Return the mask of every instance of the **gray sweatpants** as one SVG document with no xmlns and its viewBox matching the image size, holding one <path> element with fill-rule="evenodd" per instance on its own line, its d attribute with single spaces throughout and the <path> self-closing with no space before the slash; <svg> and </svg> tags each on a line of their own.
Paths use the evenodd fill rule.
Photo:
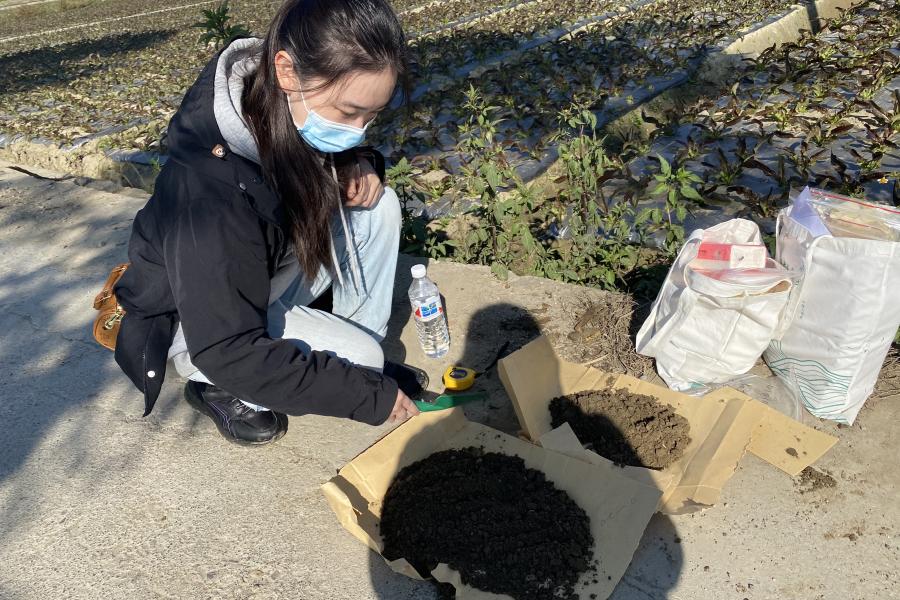
<svg viewBox="0 0 900 600">
<path fill-rule="evenodd" d="M 323 267 L 312 281 L 302 274 L 294 254 L 290 253 L 279 267 L 270 284 L 270 296 L 267 317 L 267 332 L 270 337 L 289 339 L 305 353 L 313 350 L 326 352 L 360 366 L 381 370 L 384 364 L 384 355 L 379 343 L 386 335 L 391 306 L 398 252 L 401 218 L 399 200 L 391 187 L 386 189 L 376 206 L 369 209 L 358 208 L 346 210 L 353 239 L 352 248 L 357 254 L 362 276 L 362 288 L 356 289 L 352 282 L 348 256 L 339 219 L 335 217 L 332 226 L 343 281 L 333 280 L 330 271 Z M 214 384 L 191 361 L 187 343 L 180 322 L 168 354 L 179 374 L 191 380 Z M 307 307 L 328 289 L 329 285 L 333 288 L 333 314 Z M 245 403 L 254 408 L 265 408 Z"/>
</svg>

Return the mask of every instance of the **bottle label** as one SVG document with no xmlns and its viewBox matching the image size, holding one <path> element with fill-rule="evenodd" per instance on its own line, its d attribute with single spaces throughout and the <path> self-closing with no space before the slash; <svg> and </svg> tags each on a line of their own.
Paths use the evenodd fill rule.
<svg viewBox="0 0 900 600">
<path fill-rule="evenodd" d="M 417 320 L 425 322 L 438 318 L 443 314 L 443 310 L 440 298 L 439 296 L 431 296 L 416 304 L 415 316 Z"/>
</svg>

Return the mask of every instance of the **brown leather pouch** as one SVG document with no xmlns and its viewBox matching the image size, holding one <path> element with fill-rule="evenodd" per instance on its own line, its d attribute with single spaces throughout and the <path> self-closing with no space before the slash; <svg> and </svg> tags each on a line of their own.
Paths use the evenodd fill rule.
<svg viewBox="0 0 900 600">
<path fill-rule="evenodd" d="M 98 343 L 108 349 L 115 350 L 116 341 L 121 321 L 125 313 L 124 309 L 119 305 L 112 288 L 128 267 L 130 263 L 123 263 L 113 268 L 102 290 L 94 299 L 94 309 L 99 311 L 93 325 L 93 336 Z"/>
</svg>

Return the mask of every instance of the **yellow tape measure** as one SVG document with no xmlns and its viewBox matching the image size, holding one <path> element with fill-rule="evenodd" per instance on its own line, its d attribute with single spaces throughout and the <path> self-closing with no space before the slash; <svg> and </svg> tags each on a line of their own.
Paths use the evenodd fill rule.
<svg viewBox="0 0 900 600">
<path fill-rule="evenodd" d="M 443 381 L 445 388 L 449 391 L 462 391 L 471 388 L 474 384 L 476 374 L 475 370 L 459 366 L 452 366 L 447 369 L 443 375 Z"/>
</svg>

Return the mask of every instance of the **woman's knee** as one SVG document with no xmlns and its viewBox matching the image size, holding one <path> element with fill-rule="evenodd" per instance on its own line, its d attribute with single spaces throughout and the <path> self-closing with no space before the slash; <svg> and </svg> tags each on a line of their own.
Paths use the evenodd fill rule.
<svg viewBox="0 0 900 600">
<path fill-rule="evenodd" d="M 389 187 L 385 187 L 379 201 L 373 206 L 369 208 L 358 208 L 351 211 L 350 216 L 353 223 L 354 239 L 359 248 L 365 245 L 374 238 L 384 239 L 385 232 L 392 232 L 395 236 L 399 236 L 401 226 L 402 216 L 399 199 L 395 191 Z"/>
<path fill-rule="evenodd" d="M 385 359 L 383 350 L 378 342 L 366 332 L 358 328 L 354 327 L 356 331 L 352 340 L 349 340 L 346 348 L 336 352 L 337 355 L 342 357 L 356 365 L 371 368 L 380 371 L 383 369 Z"/>
<path fill-rule="evenodd" d="M 290 339 L 305 353 L 312 351 L 322 351 L 344 359 L 353 364 L 379 370 L 383 368 L 385 358 L 381 346 L 369 333 L 345 319 L 317 310 L 304 307 L 295 307 L 280 314 L 282 327 L 277 320 L 273 321 L 270 310 L 270 335 Z"/>
<path fill-rule="evenodd" d="M 375 208 L 382 226 L 399 229 L 401 225 L 402 215 L 399 198 L 393 188 L 386 186 L 380 199 Z"/>
</svg>

